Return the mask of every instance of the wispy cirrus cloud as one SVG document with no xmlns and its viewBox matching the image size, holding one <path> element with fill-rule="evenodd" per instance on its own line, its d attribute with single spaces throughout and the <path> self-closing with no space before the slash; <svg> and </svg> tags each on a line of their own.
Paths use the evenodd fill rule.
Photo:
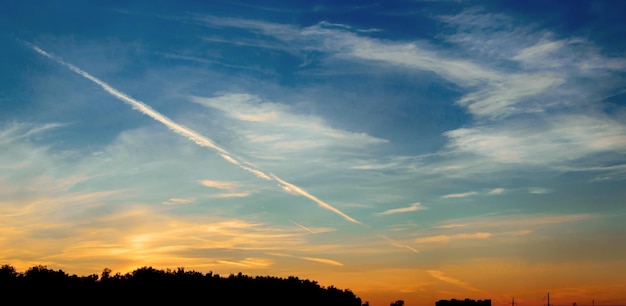
<svg viewBox="0 0 626 306">
<path fill-rule="evenodd" d="M 605 97 L 621 92 L 619 72 L 626 70 L 626 58 L 605 56 L 599 49 L 586 39 L 577 37 L 559 37 L 554 33 L 516 24 L 515 20 L 505 15 L 485 13 L 476 8 L 466 10 L 455 16 L 442 16 L 442 20 L 456 28 L 457 32 L 447 37 L 451 42 L 462 45 L 471 53 L 485 55 L 473 57 L 484 65 L 496 67 L 506 67 L 508 63 L 516 64 L 515 72 L 505 68 L 498 69 L 503 77 L 468 93 L 457 102 L 477 117 L 490 120 L 474 126 L 449 131 L 445 134 L 449 139 L 449 147 L 454 153 L 471 154 L 500 162 L 560 167 L 597 154 L 610 153 L 623 154 L 626 150 L 623 137 L 626 127 L 619 119 L 596 110 L 603 108 Z M 517 116 L 512 120 L 499 120 L 510 116 Z M 485 63 L 484 58 L 489 58 L 493 63 Z M 596 86 L 599 82 L 607 85 Z"/>
<path fill-rule="evenodd" d="M 240 188 L 240 184 L 236 182 L 223 181 L 207 180 L 201 180 L 200 184 L 206 187 L 213 188 L 226 191 L 227 192 L 218 193 L 209 195 L 209 197 L 216 198 L 231 198 L 246 197 L 250 195 L 251 193 L 247 191 L 236 191 Z"/>
<path fill-rule="evenodd" d="M 459 193 L 453 194 L 447 194 L 442 196 L 442 198 L 446 199 L 459 198 L 465 198 L 473 196 L 478 195 L 478 192 L 476 192 L 472 191 L 472 192 Z"/>
<path fill-rule="evenodd" d="M 413 247 L 404 243 L 399 242 L 392 239 L 384 235 L 380 234 L 378 236 L 383 239 L 389 242 L 394 247 L 406 249 L 414 253 L 419 253 L 419 251 Z"/>
<path fill-rule="evenodd" d="M 230 191 L 234 190 L 239 187 L 239 184 L 235 182 L 222 181 L 208 180 L 202 180 L 201 179 L 200 184 L 206 187 L 221 189 L 229 190 Z"/>
<path fill-rule="evenodd" d="M 270 260 L 265 258 L 247 258 L 237 261 L 221 260 L 217 260 L 217 263 L 233 266 L 248 268 L 265 268 L 270 266 L 274 263 Z"/>
<path fill-rule="evenodd" d="M 463 229 L 464 233 L 454 233 L 440 236 L 443 241 L 448 237 L 452 237 L 458 234 L 465 234 L 472 231 L 479 233 L 528 233 L 529 230 L 537 230 L 543 228 L 549 228 L 572 224 L 578 222 L 584 222 L 600 218 L 604 216 L 593 214 L 518 214 L 514 215 L 492 215 L 454 219 L 447 220 L 434 227 L 436 229 L 443 229 L 448 230 Z M 437 237 L 435 235 L 429 237 Z"/>
<path fill-rule="evenodd" d="M 278 156 L 303 154 L 312 150 L 327 148 L 358 148 L 387 143 L 387 140 L 375 137 L 362 133 L 356 133 L 329 127 L 321 118 L 310 115 L 296 113 L 291 106 L 264 100 L 257 96 L 243 93 L 228 93 L 213 97 L 190 96 L 190 101 L 208 107 L 220 110 L 229 117 L 238 121 L 238 132 L 247 140 L 245 145 L 254 150 L 262 152 L 270 152 Z"/>
<path fill-rule="evenodd" d="M 505 193 L 506 193 L 506 189 L 502 188 L 495 188 L 491 190 L 486 194 L 491 195 L 501 195 Z"/>
<path fill-rule="evenodd" d="M 544 194 L 551 193 L 552 191 L 552 190 L 548 188 L 538 187 L 530 187 L 529 189 L 528 187 L 528 192 L 532 194 Z"/>
<path fill-rule="evenodd" d="M 299 256 L 282 253 L 270 252 L 266 254 L 281 257 L 288 257 L 295 258 L 308 261 L 320 263 L 335 266 L 343 266 L 344 264 L 335 260 L 324 258 L 315 257 L 303 256 Z"/>
<path fill-rule="evenodd" d="M 24 139 L 43 132 L 68 125 L 64 123 L 57 123 L 35 124 L 30 124 L 13 122 L 8 124 L 8 126 L 2 128 L 0 132 L 0 143 L 7 144 L 17 140 Z"/>
<path fill-rule="evenodd" d="M 583 115 L 569 115 L 567 116 L 553 116 L 550 122 L 538 126 L 521 126 L 514 124 L 506 124 L 498 126 L 488 126 L 459 129 L 447 132 L 446 136 L 450 139 L 449 148 L 459 153 L 469 153 L 489 158 L 502 163 L 519 163 L 556 166 L 594 154 L 605 152 L 626 152 L 626 125 L 607 117 L 602 118 Z"/>
<path fill-rule="evenodd" d="M 466 239 L 484 239 L 488 238 L 492 236 L 492 234 L 487 232 L 477 232 L 475 233 L 463 233 L 452 235 L 441 235 L 422 237 L 416 239 L 416 242 L 420 243 L 441 242 L 448 242 L 453 240 Z"/>
<path fill-rule="evenodd" d="M 170 198 L 169 200 L 162 202 L 162 204 L 167 205 L 180 205 L 189 204 L 195 202 L 196 199 L 193 197 L 189 198 Z"/>
<path fill-rule="evenodd" d="M 292 220 L 289 220 L 290 222 L 309 233 L 314 234 L 318 234 L 319 232 L 312 229 L 303 225 Z"/>
<path fill-rule="evenodd" d="M 398 42 L 384 41 L 360 35 L 321 23 L 305 28 L 247 20 L 222 19 L 209 18 L 211 24 L 220 26 L 244 28 L 250 31 L 262 33 L 280 40 L 294 42 L 304 49 L 316 49 L 344 59 L 355 59 L 381 62 L 411 69 L 431 71 L 446 79 L 469 89 L 469 93 L 458 101 L 459 105 L 466 106 L 471 113 L 477 116 L 495 118 L 521 112 L 527 112 L 527 106 L 517 107 L 521 103 L 525 103 L 527 99 L 564 84 L 565 80 L 560 72 L 540 71 L 528 71 L 527 73 L 511 72 L 489 65 L 482 61 L 462 59 L 422 41 L 416 42 Z"/>
<path fill-rule="evenodd" d="M 310 261 L 326 264 L 336 266 L 342 266 L 344 265 L 340 262 L 333 260 L 324 258 L 308 257 L 299 257 L 299 258 Z"/>
<path fill-rule="evenodd" d="M 405 213 L 409 212 L 422 210 L 426 209 L 420 202 L 416 202 L 407 207 L 404 207 L 392 209 L 382 212 L 376 213 L 376 215 L 381 216 L 394 214 Z"/>
<path fill-rule="evenodd" d="M 467 85 L 474 85 L 491 80 L 497 79 L 501 76 L 497 72 L 468 61 L 443 56 L 432 46 L 424 42 L 399 42 L 385 41 L 362 36 L 346 30 L 350 26 L 342 27 L 327 22 L 323 22 L 304 28 L 300 28 L 292 25 L 271 23 L 267 22 L 237 18 L 225 18 L 210 16 L 204 16 L 197 19 L 213 26 L 242 28 L 256 33 L 260 33 L 297 46 L 304 50 L 319 50 L 347 59 L 358 59 L 372 61 L 379 61 L 405 67 L 435 72 L 447 79 Z"/>
<path fill-rule="evenodd" d="M 551 55 L 555 52 L 564 47 L 567 42 L 564 40 L 555 41 L 545 40 L 537 42 L 535 45 L 523 49 L 518 52 L 512 59 L 524 62 L 534 63 L 539 60 L 543 60 Z"/>
<path fill-rule="evenodd" d="M 474 124 L 446 132 L 444 136 L 448 138 L 447 150 L 457 157 L 463 155 L 465 159 L 480 158 L 492 159 L 500 163 L 511 163 L 555 166 L 553 162 L 568 163 L 603 152 L 624 153 L 626 149 L 624 138 L 626 127 L 621 121 L 597 111 L 607 94 L 621 88 L 612 76 L 626 69 L 626 59 L 606 56 L 589 42 L 581 38 L 556 38 L 554 33 L 517 25 L 515 20 L 502 14 L 483 13 L 479 8 L 465 10 L 458 15 L 440 16 L 440 19 L 457 30 L 447 38 L 452 43 L 464 46 L 473 52 L 461 55 L 447 50 L 443 50 L 424 41 L 387 41 L 362 35 L 323 23 L 301 28 L 296 26 L 238 19 L 209 18 L 205 20 L 213 26 L 235 27 L 269 36 L 283 42 L 289 41 L 303 50 L 318 50 L 336 59 L 378 62 L 401 68 L 430 71 L 464 88 L 465 94 L 455 102 L 480 121 Z M 468 167 L 451 172 L 490 171 L 503 168 L 497 164 L 489 167 Z M 384 162 L 353 166 L 358 169 L 375 170 L 384 165 Z M 585 80 L 607 80 L 606 85 L 592 87 Z M 511 117 L 517 118 L 509 122 L 502 119 Z"/>
</svg>

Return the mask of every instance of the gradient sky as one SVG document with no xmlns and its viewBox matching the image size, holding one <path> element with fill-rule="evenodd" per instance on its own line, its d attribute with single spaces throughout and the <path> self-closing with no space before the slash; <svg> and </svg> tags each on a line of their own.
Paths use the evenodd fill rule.
<svg viewBox="0 0 626 306">
<path fill-rule="evenodd" d="M 436 300 L 454 298 L 492 299 L 495 305 L 506 305 L 514 297 L 520 306 L 541 306 L 548 291 L 554 304 L 626 304 L 626 39 L 626 1 L 248 1 L 139 1 L 0 1 L 0 262 L 23 270 L 38 264 L 82 275 L 101 272 L 104 267 L 124 273 L 141 266 L 256 275 L 295 276 L 350 290 L 374 306 L 382 306 L 401 298 L 409 305 L 433 305 Z"/>
</svg>

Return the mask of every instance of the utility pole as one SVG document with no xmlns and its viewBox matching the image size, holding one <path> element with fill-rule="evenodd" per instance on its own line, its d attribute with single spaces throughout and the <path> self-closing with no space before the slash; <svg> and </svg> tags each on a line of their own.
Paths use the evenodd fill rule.
<svg viewBox="0 0 626 306">
<path fill-rule="evenodd" d="M 547 296 L 547 304 L 548 302 L 547 306 L 550 306 L 550 295 L 548 291 Z"/>
<path fill-rule="evenodd" d="M 513 296 L 511 306 L 515 306 L 515 301 Z"/>
</svg>

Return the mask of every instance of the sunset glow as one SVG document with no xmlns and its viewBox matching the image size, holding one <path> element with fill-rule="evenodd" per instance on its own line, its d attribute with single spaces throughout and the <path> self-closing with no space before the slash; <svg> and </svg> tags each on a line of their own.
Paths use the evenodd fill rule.
<svg viewBox="0 0 626 306">
<path fill-rule="evenodd" d="M 626 41 L 626 1 L 394 1 L 376 2 L 232 1 L 83 1 L 39 2 L 5 1 L 0 12 L 0 262 L 22 271 L 37 264 L 79 275 L 100 274 L 105 267 L 122 274 L 147 265 L 163 270 L 180 267 L 205 273 L 297 277 L 349 290 L 373 306 L 385 306 L 402 299 L 406 306 L 433 306 L 438 299 L 491 299 L 494 306 L 546 306 L 549 292 L 551 306 L 626 305 Z"/>
</svg>

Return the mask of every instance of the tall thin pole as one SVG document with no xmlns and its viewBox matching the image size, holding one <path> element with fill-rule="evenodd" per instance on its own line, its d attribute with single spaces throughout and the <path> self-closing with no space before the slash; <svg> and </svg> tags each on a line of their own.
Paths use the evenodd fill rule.
<svg viewBox="0 0 626 306">
<path fill-rule="evenodd" d="M 548 302 L 547 306 L 550 306 L 550 295 L 548 291 L 547 296 L 547 304 Z"/>
</svg>

